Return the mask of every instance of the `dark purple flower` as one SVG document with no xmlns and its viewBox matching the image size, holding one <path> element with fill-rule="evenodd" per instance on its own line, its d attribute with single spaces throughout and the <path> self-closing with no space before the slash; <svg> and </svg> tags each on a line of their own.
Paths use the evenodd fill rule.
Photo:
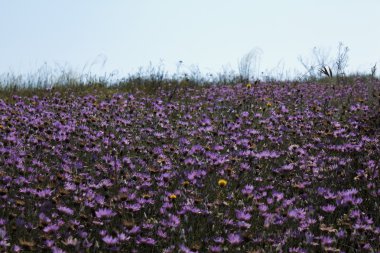
<svg viewBox="0 0 380 253">
<path fill-rule="evenodd" d="M 248 195 L 252 194 L 254 187 L 253 185 L 244 185 L 246 186 L 242 189 L 242 193 L 246 195 Z"/>
<path fill-rule="evenodd" d="M 129 235 L 128 237 L 125 233 L 121 233 L 117 235 L 118 239 L 121 241 L 128 241 L 130 239 Z"/>
<path fill-rule="evenodd" d="M 218 245 L 214 245 L 209 247 L 210 252 L 222 252 L 222 247 Z"/>
<path fill-rule="evenodd" d="M 139 226 L 134 226 L 128 231 L 127 232 L 127 233 L 132 235 L 135 234 L 139 233 L 141 229 Z"/>
<path fill-rule="evenodd" d="M 235 233 L 232 233 L 228 235 L 227 238 L 228 242 L 233 245 L 240 244 L 242 242 L 242 238 L 239 234 Z"/>
<path fill-rule="evenodd" d="M 260 204 L 258 208 L 260 212 L 264 213 L 268 210 L 268 206 L 264 204 Z"/>
<path fill-rule="evenodd" d="M 156 244 L 156 240 L 152 239 L 154 238 L 146 237 L 138 237 L 136 240 L 137 243 L 139 244 L 154 245 Z"/>
<path fill-rule="evenodd" d="M 46 198 L 52 195 L 53 191 L 54 190 L 48 189 L 43 189 L 45 190 L 37 191 L 36 190 L 36 195 L 41 198 Z"/>
<path fill-rule="evenodd" d="M 248 213 L 240 210 L 237 210 L 235 211 L 237 219 L 241 220 L 246 221 L 250 220 L 251 216 L 252 215 Z"/>
<path fill-rule="evenodd" d="M 238 221 L 236 224 L 239 228 L 244 229 L 249 229 L 251 226 L 251 224 L 245 221 Z"/>
<path fill-rule="evenodd" d="M 157 235 L 162 238 L 164 238 L 164 239 L 168 237 L 167 233 L 163 230 L 160 228 L 159 228 L 157 232 Z"/>
<path fill-rule="evenodd" d="M 291 247 L 293 248 L 289 248 L 289 253 L 306 253 L 309 252 L 305 249 L 298 247 Z"/>
<path fill-rule="evenodd" d="M 72 215 L 74 214 L 74 210 L 72 210 L 72 209 L 65 206 L 58 206 L 57 209 L 58 210 L 68 215 Z"/>
<path fill-rule="evenodd" d="M 15 252 L 22 252 L 22 248 L 18 245 L 14 245 L 12 250 Z"/>
<path fill-rule="evenodd" d="M 67 253 L 65 251 L 58 247 L 54 246 L 53 248 L 52 246 L 52 253 Z"/>
<path fill-rule="evenodd" d="M 116 215 L 116 213 L 115 213 L 110 209 L 99 209 L 99 210 L 95 212 L 97 218 L 101 218 L 105 217 L 108 218 L 112 217 Z"/>
<path fill-rule="evenodd" d="M 330 245 L 334 243 L 335 241 L 334 239 L 328 236 L 323 236 L 322 235 L 321 240 L 322 245 Z"/>
<path fill-rule="evenodd" d="M 59 228 L 60 227 L 56 224 L 52 224 L 47 226 L 42 230 L 46 233 L 53 232 L 54 232 L 58 230 Z"/>
<path fill-rule="evenodd" d="M 102 239 L 106 244 L 110 245 L 114 245 L 118 243 L 119 241 L 120 240 L 116 237 L 113 237 L 109 235 L 107 235 L 102 238 Z"/>
<path fill-rule="evenodd" d="M 289 211 L 288 212 L 288 216 L 292 218 L 299 219 L 297 220 L 301 220 L 305 219 L 306 215 L 306 211 L 302 208 L 296 208 L 294 209 L 293 209 Z"/>
<path fill-rule="evenodd" d="M 196 253 L 199 251 L 193 251 L 189 248 L 182 244 L 178 247 L 180 248 L 180 252 L 185 253 Z"/>
<path fill-rule="evenodd" d="M 180 220 L 178 216 L 174 215 L 170 215 L 169 221 L 168 224 L 169 226 L 175 228 L 179 226 L 180 222 Z"/>
<path fill-rule="evenodd" d="M 214 237 L 214 242 L 219 244 L 223 244 L 224 242 L 224 238 L 222 237 L 216 237 L 215 239 Z"/>
<path fill-rule="evenodd" d="M 335 211 L 336 207 L 336 206 L 329 204 L 325 206 L 322 206 L 321 209 L 326 212 L 331 213 Z"/>
</svg>

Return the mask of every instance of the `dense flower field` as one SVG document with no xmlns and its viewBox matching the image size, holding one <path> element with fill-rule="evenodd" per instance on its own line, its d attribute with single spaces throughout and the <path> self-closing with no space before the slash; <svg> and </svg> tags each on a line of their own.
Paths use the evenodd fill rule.
<svg viewBox="0 0 380 253">
<path fill-rule="evenodd" d="M 52 252 L 319 252 L 380 252 L 380 151 L 379 102 L 380 82 L 375 83 L 373 94 L 369 93 L 366 83 L 358 80 L 352 86 L 336 86 L 310 83 L 268 84 L 207 87 L 180 87 L 172 100 L 168 98 L 172 92 L 159 88 L 154 96 L 138 91 L 131 94 L 115 94 L 108 97 L 64 95 L 58 93 L 45 97 L 14 97 L 12 102 L 0 101 L 0 252 L 21 252 L 25 251 Z"/>
</svg>

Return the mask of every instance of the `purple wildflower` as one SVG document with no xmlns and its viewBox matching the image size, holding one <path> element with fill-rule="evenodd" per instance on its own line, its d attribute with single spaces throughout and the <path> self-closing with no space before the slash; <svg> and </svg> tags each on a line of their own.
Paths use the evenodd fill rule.
<svg viewBox="0 0 380 253">
<path fill-rule="evenodd" d="M 326 212 L 331 213 L 335 211 L 336 207 L 336 206 L 329 204 L 325 206 L 322 206 L 321 209 Z"/>
<path fill-rule="evenodd" d="M 59 228 L 59 226 L 55 224 L 50 225 L 46 226 L 43 230 L 45 233 L 54 232 L 58 230 Z"/>
<path fill-rule="evenodd" d="M 289 248 L 289 252 L 292 253 L 304 253 L 308 252 L 307 250 L 299 247 L 294 248 L 296 247 L 291 247 L 293 248 Z"/>
<path fill-rule="evenodd" d="M 54 246 L 53 248 L 52 246 L 52 253 L 65 253 L 65 251 L 58 247 Z"/>
<path fill-rule="evenodd" d="M 37 190 L 36 195 L 41 198 L 46 198 L 52 195 L 53 191 L 54 190 L 48 189 L 43 189 L 45 190 L 38 191 Z"/>
<path fill-rule="evenodd" d="M 146 237 L 138 237 L 136 242 L 139 244 L 151 245 L 155 245 L 156 244 L 156 240 L 152 239 L 154 238 Z"/>
<path fill-rule="evenodd" d="M 328 236 L 323 236 L 322 235 L 321 240 L 322 245 L 330 245 L 336 241 L 332 238 Z"/>
<path fill-rule="evenodd" d="M 112 217 L 116 215 L 116 213 L 115 213 L 110 209 L 99 209 L 99 210 L 95 212 L 97 218 L 101 218 L 105 217 L 108 218 Z"/>
<path fill-rule="evenodd" d="M 246 221 L 250 220 L 251 216 L 249 213 L 239 210 L 237 210 L 235 211 L 237 219 L 241 220 Z"/>
<path fill-rule="evenodd" d="M 297 208 L 293 209 L 288 212 L 288 216 L 292 218 L 299 219 L 297 220 L 301 220 L 305 219 L 306 215 L 306 211 L 302 208 Z"/>
<path fill-rule="evenodd" d="M 110 245 L 114 245 L 118 243 L 119 241 L 120 240 L 116 237 L 113 237 L 109 235 L 107 235 L 102 238 L 102 239 L 106 244 Z"/>
<path fill-rule="evenodd" d="M 249 195 L 252 194 L 254 187 L 253 185 L 244 185 L 246 186 L 242 189 L 242 193 L 245 195 Z"/>
<path fill-rule="evenodd" d="M 191 250 L 191 249 L 186 246 L 182 244 L 178 247 L 180 248 L 180 252 L 185 253 L 195 253 L 195 252 Z"/>
<path fill-rule="evenodd" d="M 209 247 L 210 252 L 217 252 L 215 253 L 219 252 L 222 252 L 222 247 L 218 245 L 214 245 Z"/>
<path fill-rule="evenodd" d="M 214 237 L 214 242 L 219 244 L 223 244 L 224 242 L 224 238 L 222 237 L 216 237 L 215 239 Z"/>
<path fill-rule="evenodd" d="M 242 242 L 242 238 L 239 234 L 235 233 L 232 233 L 228 235 L 227 238 L 228 242 L 233 245 L 240 244 Z"/>
<path fill-rule="evenodd" d="M 70 208 L 63 206 L 59 206 L 57 209 L 63 213 L 64 213 L 68 215 L 72 215 L 74 214 L 74 210 L 73 210 Z"/>
<path fill-rule="evenodd" d="M 180 220 L 178 216 L 174 215 L 170 215 L 169 221 L 168 224 L 169 226 L 175 228 L 179 226 L 180 222 Z"/>
</svg>

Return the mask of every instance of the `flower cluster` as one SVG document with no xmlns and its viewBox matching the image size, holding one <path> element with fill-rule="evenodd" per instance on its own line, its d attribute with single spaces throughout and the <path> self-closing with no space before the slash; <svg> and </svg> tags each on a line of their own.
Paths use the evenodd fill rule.
<svg viewBox="0 0 380 253">
<path fill-rule="evenodd" d="M 102 96 L 53 93 L 45 97 L 14 97 L 8 102 L 0 100 L 0 251 L 11 252 L 35 251 L 70 252 L 277 252 L 374 252 L 380 250 L 380 161 L 380 128 L 373 119 L 380 116 L 378 106 L 369 99 L 366 84 L 359 79 L 355 85 L 347 87 L 308 83 L 292 83 L 197 87 L 179 87 L 174 98 L 171 90 L 159 87 L 154 95 L 139 91 Z M 380 93 L 380 83 L 374 81 L 373 94 Z"/>
</svg>

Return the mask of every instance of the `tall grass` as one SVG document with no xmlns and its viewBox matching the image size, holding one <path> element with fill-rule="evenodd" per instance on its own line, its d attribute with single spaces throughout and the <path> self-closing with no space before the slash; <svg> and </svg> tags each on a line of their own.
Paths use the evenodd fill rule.
<svg viewBox="0 0 380 253">
<path fill-rule="evenodd" d="M 197 87 L 215 85 L 229 85 L 253 83 L 259 83 L 261 82 L 282 84 L 299 82 L 314 83 L 323 83 L 327 85 L 346 85 L 350 86 L 354 85 L 357 79 L 363 80 L 367 84 L 369 97 L 372 102 L 376 103 L 376 94 L 374 94 L 373 83 L 379 80 L 376 74 L 376 65 L 374 65 L 369 73 L 355 73 L 340 75 L 339 79 L 328 75 L 316 75 L 311 73 L 317 65 L 309 66 L 309 71 L 290 78 L 284 78 L 283 67 L 281 72 L 273 70 L 265 74 L 263 73 L 259 74 L 258 61 L 259 53 L 253 51 L 240 59 L 238 66 L 239 68 L 237 72 L 230 67 L 225 66 L 218 72 L 214 74 L 201 72 L 200 67 L 193 65 L 186 70 L 182 70 L 182 61 L 177 68 L 177 72 L 171 75 L 162 64 L 156 66 L 151 63 L 145 68 L 141 67 L 136 73 L 132 73 L 125 77 L 117 77 L 115 73 L 106 73 L 102 75 L 93 74 L 91 71 L 85 72 L 79 72 L 67 67 L 50 67 L 45 64 L 33 73 L 24 74 L 19 74 L 11 72 L 0 74 L 0 99 L 11 99 L 13 95 L 24 96 L 32 96 L 36 95 L 47 96 L 52 95 L 56 92 L 63 93 L 74 93 L 78 95 L 84 95 L 90 93 L 96 93 L 101 95 L 105 95 L 121 91 L 140 91 L 153 94 L 160 90 L 169 90 L 171 95 L 174 96 L 179 87 L 184 86 Z"/>
</svg>

